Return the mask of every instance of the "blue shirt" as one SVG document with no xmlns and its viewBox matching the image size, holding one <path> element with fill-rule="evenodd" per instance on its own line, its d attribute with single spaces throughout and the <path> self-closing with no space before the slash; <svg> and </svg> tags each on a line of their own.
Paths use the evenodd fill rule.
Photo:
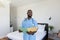
<svg viewBox="0 0 60 40">
<path fill-rule="evenodd" d="M 25 18 L 22 23 L 22 28 L 28 28 L 33 27 L 37 27 L 37 23 L 33 18 L 29 19 Z M 23 38 L 23 40 L 36 40 L 36 39 L 35 35 L 30 35 L 26 33 L 24 33 Z"/>
<path fill-rule="evenodd" d="M 23 22 L 22 23 L 22 27 L 25 28 L 36 27 L 37 25 L 37 23 L 33 18 L 29 19 L 25 18 Z"/>
</svg>

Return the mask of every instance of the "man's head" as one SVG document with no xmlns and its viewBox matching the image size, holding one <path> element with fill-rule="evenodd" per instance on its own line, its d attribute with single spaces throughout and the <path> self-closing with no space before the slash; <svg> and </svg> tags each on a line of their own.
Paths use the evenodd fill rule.
<svg viewBox="0 0 60 40">
<path fill-rule="evenodd" d="M 32 16 L 32 10 L 28 10 L 27 12 L 27 16 L 31 18 Z"/>
</svg>

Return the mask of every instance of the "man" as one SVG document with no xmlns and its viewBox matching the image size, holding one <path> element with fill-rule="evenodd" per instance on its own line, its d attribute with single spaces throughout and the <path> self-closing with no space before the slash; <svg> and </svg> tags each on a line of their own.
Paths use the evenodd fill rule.
<svg viewBox="0 0 60 40">
<path fill-rule="evenodd" d="M 27 13 L 27 18 L 24 19 L 22 23 L 22 27 L 25 28 L 36 27 L 37 27 L 37 23 L 32 17 L 32 10 L 28 10 Z M 24 33 L 23 34 L 23 40 L 36 40 L 35 32 L 26 32 Z"/>
</svg>

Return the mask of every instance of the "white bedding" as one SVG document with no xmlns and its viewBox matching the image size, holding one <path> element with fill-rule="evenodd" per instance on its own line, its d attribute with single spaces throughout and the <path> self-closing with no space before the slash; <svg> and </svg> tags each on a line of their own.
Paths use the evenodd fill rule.
<svg viewBox="0 0 60 40">
<path fill-rule="evenodd" d="M 23 33 L 20 33 L 17 31 L 10 33 L 6 36 L 9 38 L 13 40 L 23 40 Z M 37 32 L 36 35 L 36 40 L 42 40 L 42 38 L 46 35 L 46 31 L 42 32 Z"/>
<path fill-rule="evenodd" d="M 36 40 L 42 40 L 46 34 L 46 31 L 42 31 L 44 32 L 37 32 L 36 35 Z"/>
</svg>

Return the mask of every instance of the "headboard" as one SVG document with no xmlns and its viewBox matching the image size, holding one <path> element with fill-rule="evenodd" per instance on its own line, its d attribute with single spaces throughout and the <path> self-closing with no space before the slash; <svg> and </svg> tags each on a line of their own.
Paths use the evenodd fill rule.
<svg viewBox="0 0 60 40">
<path fill-rule="evenodd" d="M 49 32 L 48 31 L 48 23 L 38 23 L 38 25 L 45 25 L 45 31 Z"/>
</svg>

